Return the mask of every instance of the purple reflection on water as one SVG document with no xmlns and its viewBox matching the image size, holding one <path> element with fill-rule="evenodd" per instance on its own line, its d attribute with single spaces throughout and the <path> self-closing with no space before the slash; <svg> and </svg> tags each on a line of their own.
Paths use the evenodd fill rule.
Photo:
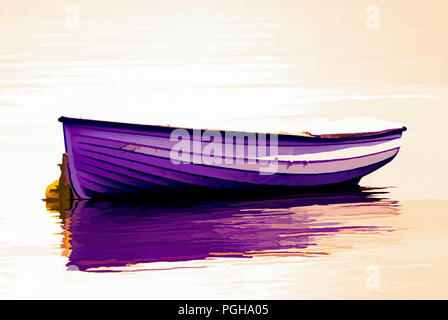
<svg viewBox="0 0 448 320">
<path fill-rule="evenodd" d="M 319 239 L 342 232 L 365 232 L 392 231 L 381 226 L 369 225 L 367 220 L 361 218 L 362 223 L 349 217 L 366 214 L 399 214 L 398 202 L 385 198 L 386 191 L 382 190 L 357 187 L 326 192 L 306 193 L 269 197 L 262 200 L 252 199 L 241 199 L 229 201 L 204 201 L 194 200 L 165 203 L 111 202 L 80 201 L 75 202 L 70 210 L 60 210 L 64 231 L 63 247 L 69 259 L 68 266 L 73 265 L 83 271 L 100 267 L 123 267 L 139 263 L 187 261 L 204 259 L 219 256 L 249 258 L 258 254 L 286 255 L 290 254 L 315 255 L 328 253 L 318 249 Z"/>
</svg>

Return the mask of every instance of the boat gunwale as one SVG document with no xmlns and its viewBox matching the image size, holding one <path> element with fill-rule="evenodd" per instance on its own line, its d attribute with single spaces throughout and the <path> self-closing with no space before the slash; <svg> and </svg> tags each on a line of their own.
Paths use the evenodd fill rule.
<svg viewBox="0 0 448 320">
<path fill-rule="evenodd" d="M 71 124 L 88 125 L 100 127 L 116 128 L 145 131 L 156 131 L 169 133 L 176 129 L 195 130 L 206 130 L 223 132 L 246 133 L 254 133 L 277 134 L 280 140 L 286 140 L 314 142 L 338 142 L 363 140 L 388 136 L 402 133 L 408 129 L 404 126 L 400 128 L 395 128 L 371 132 L 345 133 L 339 133 L 307 136 L 298 134 L 288 133 L 259 132 L 247 131 L 230 130 L 216 129 L 194 128 L 154 125 L 107 121 L 77 118 L 73 118 L 61 116 L 57 120 L 64 124 Z"/>
</svg>

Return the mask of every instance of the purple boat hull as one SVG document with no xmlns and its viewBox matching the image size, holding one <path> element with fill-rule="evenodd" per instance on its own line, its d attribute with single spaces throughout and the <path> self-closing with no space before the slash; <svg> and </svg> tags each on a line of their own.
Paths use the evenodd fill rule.
<svg viewBox="0 0 448 320">
<path fill-rule="evenodd" d="M 266 140 L 267 149 L 275 144 L 275 152 L 270 152 L 264 157 L 250 155 L 249 145 L 256 135 L 251 133 L 239 133 L 247 136 L 245 140 L 228 139 L 225 131 L 214 131 L 223 137 L 222 141 L 236 148 L 242 146 L 243 153 L 232 153 L 231 161 L 227 164 L 223 154 L 214 155 L 213 161 L 197 161 L 197 157 L 206 150 L 207 145 L 201 136 L 205 131 L 170 127 L 130 124 L 60 117 L 59 121 L 63 123 L 70 182 L 77 199 L 90 199 L 108 196 L 118 196 L 131 197 L 160 191 L 249 190 L 320 186 L 353 182 L 385 165 L 393 159 L 399 151 L 399 147 L 392 147 L 377 148 L 399 139 L 406 127 L 371 133 L 313 136 L 278 134 L 275 140 Z M 172 134 L 177 128 L 192 138 L 187 141 L 189 153 L 182 152 L 183 156 L 190 156 L 191 161 L 179 161 L 186 159 L 173 157 L 173 150 L 178 142 Z M 376 148 L 376 152 L 364 152 L 344 157 L 330 155 L 337 153 L 360 149 L 364 150 L 367 146 Z M 331 154 L 326 157 L 318 157 L 325 154 Z M 265 168 L 274 168 L 264 172 Z"/>
</svg>

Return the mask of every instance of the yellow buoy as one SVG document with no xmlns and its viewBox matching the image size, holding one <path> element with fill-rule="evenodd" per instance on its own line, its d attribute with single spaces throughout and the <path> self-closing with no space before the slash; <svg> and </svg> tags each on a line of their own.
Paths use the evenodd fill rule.
<svg viewBox="0 0 448 320">
<path fill-rule="evenodd" d="M 49 185 L 47 187 L 45 191 L 45 198 L 48 199 L 54 200 L 58 200 L 59 196 L 58 188 L 59 184 L 59 179 L 57 179 Z"/>
</svg>

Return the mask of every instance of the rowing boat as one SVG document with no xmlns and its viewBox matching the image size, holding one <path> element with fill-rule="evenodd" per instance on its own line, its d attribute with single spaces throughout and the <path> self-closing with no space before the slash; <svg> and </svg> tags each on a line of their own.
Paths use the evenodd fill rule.
<svg viewBox="0 0 448 320">
<path fill-rule="evenodd" d="M 308 133 L 288 133 L 251 132 L 200 129 L 136 124 L 60 117 L 59 121 L 63 123 L 66 152 L 68 156 L 68 175 L 75 199 L 92 199 L 102 197 L 140 196 L 159 191 L 209 191 L 272 190 L 276 189 L 317 187 L 359 182 L 361 178 L 390 162 L 397 154 L 400 148 L 399 142 L 405 127 L 369 132 L 315 135 Z"/>
</svg>

